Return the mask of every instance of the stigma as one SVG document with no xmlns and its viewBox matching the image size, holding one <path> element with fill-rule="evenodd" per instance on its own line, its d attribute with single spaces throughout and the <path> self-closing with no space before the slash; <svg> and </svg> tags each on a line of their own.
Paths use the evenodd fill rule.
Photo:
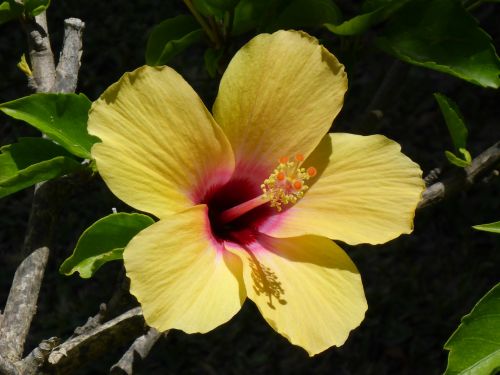
<svg viewBox="0 0 500 375">
<path fill-rule="evenodd" d="M 278 165 L 269 177 L 262 183 L 261 188 L 263 192 L 263 199 L 269 202 L 269 205 L 274 208 L 279 212 L 288 204 L 294 204 L 303 197 L 307 189 L 309 188 L 306 182 L 318 173 L 314 167 L 303 168 L 302 165 L 304 158 L 303 154 L 296 154 L 292 160 L 286 156 L 280 158 Z"/>
</svg>

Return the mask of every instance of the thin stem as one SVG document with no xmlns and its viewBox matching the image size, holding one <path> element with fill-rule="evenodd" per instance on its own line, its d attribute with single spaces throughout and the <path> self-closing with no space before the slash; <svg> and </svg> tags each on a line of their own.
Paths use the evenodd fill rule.
<svg viewBox="0 0 500 375">
<path fill-rule="evenodd" d="M 219 38 L 217 34 L 210 26 L 203 17 L 196 9 L 192 3 L 191 0 L 183 0 L 185 4 L 198 22 L 216 48 L 216 49 L 220 47 L 220 42 Z"/>
<path fill-rule="evenodd" d="M 255 208 L 267 203 L 270 199 L 262 195 L 242 203 L 238 205 L 226 210 L 221 213 L 220 218 L 221 222 L 225 224 L 239 217 Z"/>
</svg>

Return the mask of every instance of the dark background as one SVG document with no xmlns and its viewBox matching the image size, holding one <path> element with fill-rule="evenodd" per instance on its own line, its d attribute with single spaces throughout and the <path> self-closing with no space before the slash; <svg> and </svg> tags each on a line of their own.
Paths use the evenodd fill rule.
<svg viewBox="0 0 500 375">
<path fill-rule="evenodd" d="M 356 263 L 363 277 L 369 308 L 366 319 L 341 348 L 333 348 L 311 359 L 305 351 L 290 344 L 267 325 L 251 302 L 247 302 L 241 312 L 228 323 L 205 335 L 188 335 L 175 330 L 158 343 L 137 374 L 439 374 L 445 369 L 447 353 L 441 348 L 464 316 L 498 280 L 500 259 L 500 236 L 473 230 L 470 226 L 500 220 L 500 179 L 487 184 L 480 184 L 435 206 L 416 212 L 415 232 L 379 246 L 343 246 Z M 453 147 L 432 92 L 442 92 L 457 102 L 469 126 L 469 148 L 473 157 L 500 139 L 500 95 L 498 91 L 478 87 L 450 76 L 400 63 L 375 49 L 371 42 L 376 31 L 345 41 L 323 30 L 308 30 L 322 41 L 347 67 L 350 85 L 344 108 L 332 130 L 362 134 L 381 133 L 401 143 L 404 152 L 421 165 L 425 175 L 434 167 L 448 167 L 443 151 Z M 93 100 L 124 73 L 144 64 L 144 53 L 148 32 L 156 23 L 174 15 L 187 12 L 180 1 L 139 0 L 119 2 L 66 0 L 53 2 L 48 14 L 53 50 L 59 51 L 65 17 L 79 17 L 85 22 L 84 49 L 78 90 Z M 53 336 L 68 337 L 75 327 L 97 312 L 99 304 L 110 299 L 121 269 L 120 263 L 107 264 L 90 280 L 61 276 L 56 269 L 69 254 L 82 231 L 99 218 L 110 213 L 112 208 L 128 209 L 113 196 L 98 178 L 88 184 L 75 190 L 62 211 L 39 300 L 39 306 L 26 347 L 29 352 L 40 340 Z M 20 254 L 32 198 L 32 188 L 0 200 L 0 306 L 4 306 L 15 269 L 22 259 Z M 0 103 L 29 94 L 23 74 L 15 66 L 26 49 L 25 35 L 17 22 L 0 25 Z M 203 46 L 193 46 L 171 63 L 192 85 L 210 108 L 217 91 L 217 81 L 209 78 L 203 67 Z M 499 6 L 485 5 L 473 12 L 500 50 L 500 29 L 497 22 Z M 14 122 L 0 113 L 0 145 L 12 143 L 21 136 L 38 134 L 26 124 Z M 111 365 L 119 359 L 125 348 L 117 348 L 105 359 L 80 370 L 81 374 L 106 374 Z M 367 115 L 371 103 L 385 78 L 388 88 L 375 106 L 384 113 L 381 121 Z M 349 15 L 357 9 L 346 1 L 339 6 Z M 236 41 L 237 48 L 251 37 L 250 33 Z"/>
</svg>

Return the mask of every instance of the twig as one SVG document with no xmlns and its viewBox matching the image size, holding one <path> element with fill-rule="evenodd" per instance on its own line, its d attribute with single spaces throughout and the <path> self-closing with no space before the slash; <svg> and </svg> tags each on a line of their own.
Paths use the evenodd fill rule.
<svg viewBox="0 0 500 375">
<path fill-rule="evenodd" d="M 29 19 L 24 25 L 28 37 L 29 53 L 31 65 L 31 69 L 33 73 L 34 83 L 36 92 L 49 92 L 54 85 L 56 73 L 55 71 L 54 58 L 51 47 L 46 18 L 46 13 L 45 11 L 32 19 Z"/>
<path fill-rule="evenodd" d="M 23 353 L 24 343 L 30 327 L 32 319 L 36 311 L 37 301 L 41 283 L 48 258 L 49 250 L 46 246 L 36 250 L 23 261 L 17 269 L 14 278 L 8 297 L 0 330 L 0 353 L 4 359 L 13 363 L 21 359 Z"/>
<path fill-rule="evenodd" d="M 86 363 L 107 353 L 112 348 L 119 347 L 139 336 L 143 334 L 145 330 L 145 324 L 140 307 L 138 307 L 128 311 L 113 319 L 83 334 L 69 339 L 59 346 L 54 349 L 49 355 L 47 360 L 46 367 L 51 373 L 60 374 L 70 374 L 73 369 L 81 367 Z"/>
<path fill-rule="evenodd" d="M 131 375 L 133 374 L 134 365 L 137 364 L 137 360 L 141 361 L 145 359 L 155 344 L 162 335 L 155 328 L 150 328 L 147 333 L 137 338 L 134 342 L 118 362 L 111 367 L 110 374 L 115 375 L 120 375 L 124 374 Z M 166 335 L 167 333 L 162 334 Z"/>
<path fill-rule="evenodd" d="M 65 28 L 63 45 L 56 71 L 56 75 L 54 88 L 50 91 L 62 93 L 68 93 L 75 92 L 77 86 L 78 74 L 81 65 L 82 47 L 82 34 L 85 24 L 80 19 L 74 18 L 69 18 L 64 21 Z"/>
<path fill-rule="evenodd" d="M 417 208 L 422 208 L 437 203 L 461 190 L 465 189 L 487 176 L 500 166 L 500 142 L 497 142 L 478 156 L 472 160 L 471 165 L 463 169 L 458 170 L 445 178 L 441 181 L 435 183 L 429 186 L 424 192 Z"/>
</svg>

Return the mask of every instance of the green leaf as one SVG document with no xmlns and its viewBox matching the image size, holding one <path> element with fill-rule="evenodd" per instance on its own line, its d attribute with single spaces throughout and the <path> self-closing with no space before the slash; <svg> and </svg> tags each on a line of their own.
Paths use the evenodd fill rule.
<svg viewBox="0 0 500 375">
<path fill-rule="evenodd" d="M 391 18 L 382 34 L 377 40 L 377 45 L 385 51 L 406 62 L 449 74 L 481 86 L 496 88 L 500 87 L 500 61 L 491 42 L 491 38 L 480 28 L 474 18 L 464 9 L 460 1 L 452 0 L 414 0 L 405 5 Z"/>
<path fill-rule="evenodd" d="M 25 9 L 25 13 L 29 16 L 35 16 L 41 13 L 47 9 L 50 4 L 50 0 L 24 0 Z"/>
<path fill-rule="evenodd" d="M 21 98 L 13 101 L 0 104 L 0 111 L 16 119 L 24 121 L 38 129 L 44 133 L 74 155 L 84 158 L 91 158 L 90 150 L 92 145 L 99 139 L 97 137 L 89 135 L 87 131 L 88 112 L 92 103 L 84 94 L 54 94 L 40 93 Z"/>
<path fill-rule="evenodd" d="M 484 231 L 496 233 L 499 233 L 500 235 L 500 221 L 498 222 L 484 224 L 473 226 L 474 229 Z"/>
<path fill-rule="evenodd" d="M 232 11 L 236 6 L 239 0 L 193 0 L 193 4 L 197 10 L 199 10 L 203 15 L 208 16 L 215 16 L 219 18 L 222 18 L 224 14 L 224 11 Z"/>
<path fill-rule="evenodd" d="M 258 27 L 262 22 L 268 12 L 269 8 L 273 6 L 274 1 L 266 0 L 241 0 L 238 4 L 235 9 L 233 24 L 231 30 L 231 34 L 235 36 L 243 34 Z"/>
<path fill-rule="evenodd" d="M 223 51 L 222 49 L 216 50 L 212 48 L 209 48 L 205 51 L 204 56 L 204 60 L 205 66 L 211 78 L 215 78 L 215 77 L 217 73 L 220 60 L 221 59 L 223 55 Z"/>
<path fill-rule="evenodd" d="M 464 160 L 457 156 L 453 153 L 449 151 L 445 151 L 445 155 L 449 162 L 452 164 L 462 168 L 466 167 L 470 165 L 470 161 Z"/>
<path fill-rule="evenodd" d="M 203 32 L 196 20 L 191 16 L 185 15 L 181 15 L 176 17 L 168 19 L 155 26 L 151 32 L 148 39 L 145 58 L 148 65 L 155 66 L 166 64 L 171 58 L 178 54 L 191 45 L 202 40 L 203 36 Z"/>
<path fill-rule="evenodd" d="M 496 370 L 500 369 L 500 284 L 497 284 L 479 301 L 469 314 L 462 318 L 462 322 L 458 328 L 443 347 L 450 351 L 448 358 L 448 365 L 444 375 L 485 375 L 496 374 Z"/>
<path fill-rule="evenodd" d="M 341 21 L 341 12 L 332 0 L 293 0 L 286 7 L 277 17 L 268 29 L 270 31 L 282 29 L 313 27 L 321 26 L 325 23 L 337 23 Z"/>
<path fill-rule="evenodd" d="M 4 146 L 0 148 L 0 198 L 4 197 L 40 182 L 48 180 L 66 174 L 70 173 L 83 167 L 78 162 L 70 157 L 66 150 L 49 140 L 41 138 L 21 138 L 19 143 Z"/>
<path fill-rule="evenodd" d="M 381 2 L 365 7 L 367 13 L 361 14 L 339 24 L 335 23 L 334 24 L 330 23 L 325 24 L 325 27 L 332 32 L 339 35 L 349 36 L 361 34 L 371 27 L 384 21 L 405 4 L 409 0 L 394 0 Z"/>
<path fill-rule="evenodd" d="M 23 6 L 18 4 L 13 0 L 8 0 L 6 1 L 0 1 L 0 25 L 4 23 L 13 19 L 15 19 L 21 16 L 23 12 Z"/>
<path fill-rule="evenodd" d="M 458 107 L 455 102 L 443 95 L 435 92 L 434 96 L 440 108 L 454 145 L 455 149 L 458 150 L 461 148 L 465 149 L 466 147 L 468 132 L 465 122 L 461 113 Z"/>
<path fill-rule="evenodd" d="M 82 278 L 90 278 L 102 265 L 111 260 L 122 259 L 122 254 L 124 249 L 130 240 L 139 232 L 155 222 L 151 217 L 141 214 L 116 213 L 107 216 L 97 221 L 84 231 L 77 243 L 72 255 L 64 261 L 59 270 L 61 274 L 70 275 L 77 271 Z"/>
</svg>

